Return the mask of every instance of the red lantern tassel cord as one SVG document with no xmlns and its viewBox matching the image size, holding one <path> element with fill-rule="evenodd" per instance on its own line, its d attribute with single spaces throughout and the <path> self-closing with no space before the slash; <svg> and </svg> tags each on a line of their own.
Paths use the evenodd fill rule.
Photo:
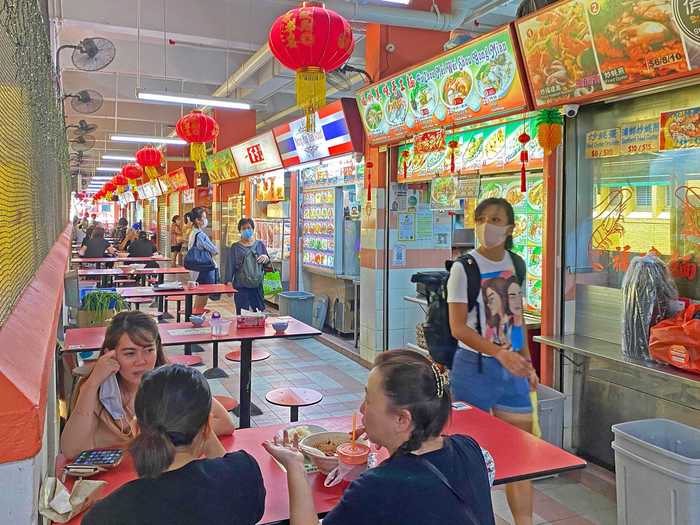
<svg viewBox="0 0 700 525">
<path fill-rule="evenodd" d="M 450 153 L 450 169 L 451 173 L 455 173 L 455 169 L 456 167 L 455 162 L 455 158 L 456 152 L 459 148 L 459 144 L 456 140 L 451 140 L 448 144 L 449 149 Z"/>
<path fill-rule="evenodd" d="M 532 139 L 528 134 L 524 132 L 517 138 L 521 144 L 523 149 L 522 149 L 520 154 L 521 166 L 521 193 L 525 193 L 527 191 L 526 170 L 526 165 L 529 160 L 529 155 L 527 149 L 527 143 Z"/>
</svg>

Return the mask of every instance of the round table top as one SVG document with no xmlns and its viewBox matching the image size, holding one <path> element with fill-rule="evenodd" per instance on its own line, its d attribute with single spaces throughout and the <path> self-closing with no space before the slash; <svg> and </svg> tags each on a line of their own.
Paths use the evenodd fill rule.
<svg viewBox="0 0 700 525">
<path fill-rule="evenodd" d="M 271 356 L 270 352 L 262 349 L 253 349 L 251 355 L 251 361 L 254 362 L 261 361 L 267 359 Z M 229 361 L 240 362 L 241 360 L 241 350 L 235 350 L 225 354 L 225 359 Z"/>
<path fill-rule="evenodd" d="M 274 389 L 266 394 L 266 400 L 271 403 L 280 406 L 285 406 L 289 407 L 296 406 L 309 406 L 320 402 L 324 398 L 320 392 L 310 389 L 294 387 Z"/>
<path fill-rule="evenodd" d="M 174 356 L 168 356 L 168 362 L 175 364 L 179 364 L 187 366 L 193 366 L 198 365 L 203 363 L 203 359 L 199 356 L 189 355 L 178 355 Z"/>
</svg>

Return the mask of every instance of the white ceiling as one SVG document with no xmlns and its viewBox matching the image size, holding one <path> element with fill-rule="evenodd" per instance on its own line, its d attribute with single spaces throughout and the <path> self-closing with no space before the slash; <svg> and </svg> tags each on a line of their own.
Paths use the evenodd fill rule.
<svg viewBox="0 0 700 525">
<path fill-rule="evenodd" d="M 98 126 L 96 147 L 85 155 L 88 160 L 82 166 L 81 172 L 92 172 L 100 153 L 133 153 L 139 146 L 109 142 L 109 134 L 116 133 L 168 135 L 179 118 L 192 107 L 143 102 L 136 99 L 136 88 L 177 93 L 211 95 L 267 41 L 267 32 L 275 18 L 297 3 L 284 0 L 93 0 L 50 0 L 56 45 L 74 44 L 87 37 L 105 37 L 115 44 L 116 56 L 112 64 L 98 72 L 80 72 L 72 64 L 69 50 L 62 51 L 59 61 L 65 94 L 93 88 L 104 96 L 104 105 L 98 112 L 88 115 L 77 114 L 66 103 L 66 121 L 73 125 L 81 119 Z M 258 120 L 266 127 L 291 118 L 295 113 L 287 110 L 294 106 L 294 75 L 273 60 L 266 59 L 263 65 L 233 90 L 221 95 L 254 103 Z M 474 12 L 489 11 L 476 22 L 469 21 L 462 27 L 475 32 L 485 32 L 512 19 L 519 0 L 467 0 Z M 352 21 L 358 43 L 350 64 L 361 68 L 364 64 L 364 23 Z M 399 15 L 407 7 L 377 0 L 360 0 L 356 7 L 395 6 Z M 352 92 L 338 93 L 331 89 L 328 97 L 351 96 Z M 342 0 L 327 0 L 327 6 L 347 4 Z M 435 15 L 425 12 L 426 21 Z M 362 85 L 356 81 L 352 88 Z"/>
</svg>

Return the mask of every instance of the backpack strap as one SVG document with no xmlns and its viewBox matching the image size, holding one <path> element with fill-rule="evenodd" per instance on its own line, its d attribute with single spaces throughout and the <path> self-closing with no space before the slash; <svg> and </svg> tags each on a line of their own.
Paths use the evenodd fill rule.
<svg viewBox="0 0 700 525">
<path fill-rule="evenodd" d="M 525 282 L 526 276 L 526 268 L 525 261 L 517 254 L 510 250 L 507 250 L 510 256 L 515 270 L 515 275 L 517 280 L 521 287 L 522 287 Z"/>
<path fill-rule="evenodd" d="M 470 254 L 465 254 L 457 259 L 463 266 L 467 279 L 468 313 L 476 308 L 476 324 L 475 328 L 478 334 L 483 335 L 480 317 L 480 309 L 478 299 L 481 289 L 481 273 L 476 259 Z M 483 373 L 483 354 L 479 351 L 478 369 L 479 373 Z"/>
</svg>

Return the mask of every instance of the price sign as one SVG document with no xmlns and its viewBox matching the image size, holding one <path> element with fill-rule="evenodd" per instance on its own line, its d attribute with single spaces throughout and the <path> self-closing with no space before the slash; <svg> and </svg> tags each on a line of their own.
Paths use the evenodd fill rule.
<svg viewBox="0 0 700 525">
<path fill-rule="evenodd" d="M 612 128 L 601 130 L 592 130 L 586 134 L 586 158 L 593 159 L 615 157 L 620 155 L 620 128 Z"/>
<path fill-rule="evenodd" d="M 646 120 L 622 125 L 620 131 L 621 135 L 620 140 L 620 155 L 632 155 L 656 152 L 658 149 L 659 133 L 660 128 L 658 120 Z"/>
</svg>

